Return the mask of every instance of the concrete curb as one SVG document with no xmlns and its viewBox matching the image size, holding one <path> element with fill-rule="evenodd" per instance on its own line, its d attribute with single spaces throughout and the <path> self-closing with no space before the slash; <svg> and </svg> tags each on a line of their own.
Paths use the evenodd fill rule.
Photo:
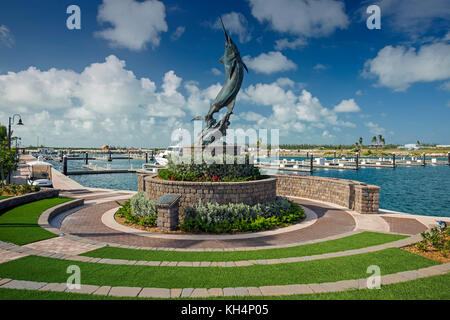
<svg viewBox="0 0 450 320">
<path fill-rule="evenodd" d="M 21 205 L 40 200 L 49 198 L 58 197 L 59 193 L 59 189 L 50 189 L 48 190 L 44 190 L 40 191 L 13 197 L 0 200 L 0 213 L 11 209 Z"/>
</svg>

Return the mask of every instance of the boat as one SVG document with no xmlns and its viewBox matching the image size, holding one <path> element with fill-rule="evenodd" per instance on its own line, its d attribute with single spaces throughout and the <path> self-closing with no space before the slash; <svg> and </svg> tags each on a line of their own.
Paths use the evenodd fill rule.
<svg viewBox="0 0 450 320">
<path fill-rule="evenodd" d="M 176 154 L 181 155 L 183 152 L 183 147 L 179 146 L 169 146 L 164 152 L 157 154 L 154 158 L 157 164 L 162 166 L 166 166 L 168 163 L 168 156 L 171 154 Z"/>
</svg>

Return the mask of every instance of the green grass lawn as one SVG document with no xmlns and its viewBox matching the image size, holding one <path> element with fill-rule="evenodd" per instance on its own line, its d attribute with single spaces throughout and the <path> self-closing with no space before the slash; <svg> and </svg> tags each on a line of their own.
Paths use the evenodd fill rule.
<svg viewBox="0 0 450 320">
<path fill-rule="evenodd" d="M 317 294 L 282 296 L 260 297 L 218 297 L 210 299 L 256 299 L 309 300 L 424 300 L 428 299 L 439 300 L 450 300 L 450 273 L 444 275 L 429 277 L 411 281 L 383 286 L 378 290 L 352 290 L 341 292 Z M 120 298 L 104 296 L 70 293 L 34 291 L 28 290 L 0 289 L 0 300 L 120 300 L 143 299 L 141 298 Z"/>
<path fill-rule="evenodd" d="M 45 210 L 62 203 L 73 200 L 69 198 L 52 198 L 37 201 L 16 207 L 0 215 L 0 240 L 2 241 L 14 243 L 18 245 L 22 245 L 55 237 L 58 236 L 38 226 L 37 222 L 39 217 Z"/>
<path fill-rule="evenodd" d="M 342 280 L 364 278 L 368 276 L 366 272 L 368 265 L 378 265 L 383 275 L 408 270 L 413 270 L 438 264 L 438 262 L 408 252 L 397 248 L 393 248 L 380 251 L 350 256 L 319 260 L 271 265 L 258 265 L 242 267 L 160 267 L 129 265 L 111 265 L 107 264 L 69 261 L 35 256 L 30 256 L 0 264 L 0 278 L 9 278 L 19 280 L 27 280 L 49 282 L 66 282 L 68 276 L 66 270 L 69 265 L 78 265 L 81 270 L 81 280 L 83 284 L 118 286 L 156 287 L 169 288 L 195 288 L 255 286 L 297 284 L 332 282 Z"/>
<path fill-rule="evenodd" d="M 12 197 L 10 196 L 4 196 L 0 195 L 0 200 L 8 198 Z"/>
<path fill-rule="evenodd" d="M 194 252 L 151 250 L 132 249 L 113 247 L 103 247 L 83 254 L 81 255 L 92 257 L 132 260 L 153 261 L 232 261 L 248 260 L 271 259 L 307 256 L 363 248 L 386 243 L 406 238 L 406 236 L 371 232 L 363 232 L 361 233 L 338 239 L 311 244 L 285 248 L 244 251 L 201 252 Z"/>
</svg>

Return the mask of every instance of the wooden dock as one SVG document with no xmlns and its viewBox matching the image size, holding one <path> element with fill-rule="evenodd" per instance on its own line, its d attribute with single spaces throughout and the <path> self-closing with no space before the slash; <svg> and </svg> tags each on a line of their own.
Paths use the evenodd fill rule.
<svg viewBox="0 0 450 320">
<path fill-rule="evenodd" d="M 78 175 L 97 174 L 108 174 L 127 173 L 136 173 L 136 169 L 102 169 L 98 170 L 75 170 L 67 171 L 67 175 Z"/>
</svg>

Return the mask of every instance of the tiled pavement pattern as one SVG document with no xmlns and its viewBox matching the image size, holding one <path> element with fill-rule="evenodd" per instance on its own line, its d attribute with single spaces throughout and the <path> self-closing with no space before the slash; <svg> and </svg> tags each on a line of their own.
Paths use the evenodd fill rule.
<svg viewBox="0 0 450 320">
<path fill-rule="evenodd" d="M 79 289 L 68 289 L 66 284 L 56 283 L 50 283 L 5 279 L 0 279 L 0 288 L 51 291 L 105 295 L 117 297 L 163 298 L 204 298 L 222 296 L 236 297 L 245 296 L 282 296 L 286 295 L 323 293 L 359 289 L 368 289 L 368 282 L 366 278 L 359 279 L 345 280 L 334 282 L 307 284 L 297 284 L 273 286 L 251 287 L 223 288 L 177 288 L 173 289 L 163 288 L 118 287 L 87 285 L 81 285 Z M 411 271 L 407 271 L 381 276 L 381 286 L 386 285 L 403 282 L 436 275 L 442 275 L 450 272 L 450 263 L 448 263 Z"/>
<path fill-rule="evenodd" d="M 27 254 L 19 252 L 12 251 L 8 250 L 0 249 L 0 264 L 6 262 L 20 258 L 26 256 Z"/>
<path fill-rule="evenodd" d="M 294 243 L 306 242 L 347 233 L 353 231 L 355 225 L 354 218 L 343 210 L 305 200 L 296 200 L 316 213 L 319 218 L 316 223 L 306 228 L 296 231 L 288 232 L 281 234 L 250 239 L 228 240 L 178 240 L 172 239 L 152 238 L 129 234 L 111 229 L 107 227 L 102 223 L 101 218 L 105 212 L 118 206 L 115 201 L 105 202 L 92 206 L 83 208 L 74 213 L 69 216 L 62 222 L 61 229 L 64 233 L 69 233 L 81 237 L 103 242 L 132 246 L 145 247 L 197 249 L 202 248 L 215 249 L 238 249 L 244 247 L 264 247 L 278 245 L 288 245 Z"/>
<path fill-rule="evenodd" d="M 48 252 L 65 254 L 66 255 L 77 255 L 100 248 L 101 246 L 91 244 L 72 240 L 65 237 L 57 237 L 53 238 L 28 244 L 23 246 L 24 247 L 37 250 Z"/>
</svg>

